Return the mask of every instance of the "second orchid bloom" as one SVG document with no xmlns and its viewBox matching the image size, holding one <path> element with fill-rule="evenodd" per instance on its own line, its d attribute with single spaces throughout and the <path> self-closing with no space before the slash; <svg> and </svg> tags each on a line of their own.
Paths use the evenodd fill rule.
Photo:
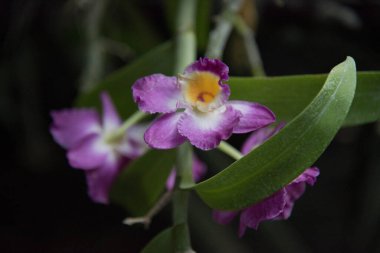
<svg viewBox="0 0 380 253">
<path fill-rule="evenodd" d="M 187 140 L 198 149 L 207 150 L 216 148 L 222 140 L 226 140 L 234 133 L 247 133 L 269 125 L 275 121 L 275 116 L 268 108 L 260 104 L 244 101 L 228 101 L 230 94 L 230 87 L 225 83 L 228 79 L 229 68 L 221 61 L 216 59 L 201 58 L 187 67 L 182 75 L 175 77 L 170 77 L 160 74 L 155 74 L 141 78 L 135 82 L 132 88 L 134 100 L 142 111 L 150 113 L 164 113 L 156 119 L 146 131 L 144 137 L 147 144 L 153 148 L 164 149 L 170 149 L 178 146 Z"/>
</svg>

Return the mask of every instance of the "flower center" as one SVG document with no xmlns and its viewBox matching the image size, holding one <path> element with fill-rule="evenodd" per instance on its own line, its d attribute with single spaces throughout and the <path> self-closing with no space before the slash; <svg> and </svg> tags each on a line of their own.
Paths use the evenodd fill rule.
<svg viewBox="0 0 380 253">
<path fill-rule="evenodd" d="M 185 77 L 181 77 L 187 83 L 184 86 L 184 94 L 185 100 L 194 106 L 201 107 L 206 107 L 213 102 L 217 98 L 221 91 L 221 88 L 219 84 L 220 77 L 210 72 L 205 71 L 199 72 L 196 71 Z"/>
</svg>

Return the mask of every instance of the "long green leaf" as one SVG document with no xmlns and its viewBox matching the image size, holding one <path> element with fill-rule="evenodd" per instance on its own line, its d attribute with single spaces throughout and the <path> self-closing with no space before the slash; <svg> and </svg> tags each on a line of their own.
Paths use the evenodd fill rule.
<svg viewBox="0 0 380 253">
<path fill-rule="evenodd" d="M 264 104 L 274 111 L 278 119 L 284 121 L 290 121 L 305 108 L 320 90 L 328 74 L 320 74 L 318 75 L 299 75 L 261 78 L 247 77 L 232 77 L 229 82 L 231 89 L 231 99 L 254 101 Z M 358 72 L 357 77 L 357 88 L 353 103 L 349 113 L 344 123 L 344 126 L 349 126 L 362 124 L 379 120 L 380 118 L 380 72 L 371 71 L 373 72 Z"/>
<path fill-rule="evenodd" d="M 309 105 L 275 136 L 253 151 L 221 172 L 209 179 L 195 186 L 195 190 L 206 203 L 213 208 L 230 210 L 243 208 L 264 198 L 269 196 L 290 182 L 306 168 L 312 165 L 325 149 L 341 126 L 348 112 L 355 93 L 356 81 L 356 73 L 355 64 L 352 58 L 348 57 L 346 61 L 336 66 L 329 75 L 323 87 Z"/>
<path fill-rule="evenodd" d="M 88 93 L 82 94 L 79 96 L 76 105 L 82 107 L 100 107 L 99 93 L 104 90 L 108 91 L 119 112 L 123 117 L 127 117 L 136 111 L 137 107 L 132 98 L 131 89 L 132 84 L 139 78 L 143 76 L 155 73 L 161 73 L 171 75 L 173 70 L 174 52 L 172 43 L 168 42 L 158 47 L 127 66 L 116 71 L 110 75 L 92 91 Z"/>
<path fill-rule="evenodd" d="M 132 162 L 132 164 L 128 165 L 118 177 L 112 187 L 110 194 L 111 201 L 121 205 L 127 209 L 134 216 L 144 215 L 154 204 L 164 189 L 165 183 L 174 164 L 175 160 L 175 150 L 169 150 L 162 151 L 158 150 L 150 150 L 147 154 Z"/>
</svg>

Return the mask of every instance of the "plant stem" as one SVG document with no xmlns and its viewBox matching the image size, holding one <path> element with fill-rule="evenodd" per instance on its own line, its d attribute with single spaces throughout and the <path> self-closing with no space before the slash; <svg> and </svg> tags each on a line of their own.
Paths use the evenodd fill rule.
<svg viewBox="0 0 380 253">
<path fill-rule="evenodd" d="M 133 225 L 137 223 L 141 223 L 144 224 L 145 228 L 148 228 L 150 224 L 153 217 L 164 207 L 165 207 L 172 197 L 172 191 L 166 191 L 161 197 L 153 207 L 149 210 L 147 214 L 141 217 L 129 217 L 124 220 L 123 223 L 127 225 Z"/>
<path fill-rule="evenodd" d="M 86 37 L 87 43 L 87 48 L 85 66 L 80 79 L 80 88 L 83 92 L 87 92 L 91 90 L 98 83 L 102 77 L 104 69 L 103 65 L 104 63 L 104 52 L 102 42 L 100 36 L 100 24 L 103 17 L 104 11 L 106 6 L 107 0 L 95 0 L 88 3 L 88 13 L 85 22 Z"/>
<path fill-rule="evenodd" d="M 143 112 L 139 111 L 136 111 L 133 115 L 128 118 L 127 119 L 117 130 L 117 131 L 108 137 L 106 141 L 111 142 L 112 142 L 119 139 L 124 135 L 128 128 L 142 120 L 142 119 L 148 115 Z"/>
<path fill-rule="evenodd" d="M 223 152 L 236 160 L 238 160 L 242 158 L 244 156 L 238 150 L 228 143 L 223 141 L 219 144 L 218 149 L 221 150 Z"/>
<path fill-rule="evenodd" d="M 175 73 L 182 73 L 186 67 L 195 60 L 196 56 L 196 41 L 194 29 L 194 25 L 196 4 L 196 0 L 180 0 L 179 2 L 177 15 L 176 44 L 175 69 L 174 68 Z"/>
<path fill-rule="evenodd" d="M 252 30 L 246 23 L 240 15 L 236 14 L 232 17 L 232 21 L 236 29 L 243 38 L 246 49 L 248 59 L 252 69 L 251 70 L 253 75 L 258 76 L 266 76 L 262 61 L 255 38 L 254 32 Z"/>
<path fill-rule="evenodd" d="M 192 149 L 191 145 L 187 141 L 178 148 L 176 167 L 177 172 L 176 177 L 176 181 L 173 196 L 173 223 L 176 228 L 175 232 L 173 236 L 175 243 L 175 252 L 180 252 L 187 253 L 194 252 L 191 247 L 191 243 L 189 230 L 188 225 L 188 211 L 189 191 L 180 188 L 181 185 L 186 184 L 192 183 Z"/>
<path fill-rule="evenodd" d="M 227 41 L 232 31 L 232 27 L 231 16 L 236 14 L 236 13 L 240 8 L 242 0 L 226 0 L 224 9 L 222 13 L 216 20 L 216 25 L 214 29 L 210 33 L 208 46 L 205 55 L 210 58 L 222 58 L 223 52 Z"/>
<path fill-rule="evenodd" d="M 180 189 L 180 185 L 189 183 L 189 174 L 191 177 L 192 169 L 192 150 L 189 143 L 185 143 L 178 148 L 176 169 L 177 171 L 176 181 L 173 194 L 173 222 L 176 228 L 177 228 L 173 235 L 174 241 L 174 248 L 176 253 L 187 253 L 194 252 L 191 247 L 190 237 L 187 220 L 188 218 L 188 202 L 189 194 L 188 190 L 184 190 Z M 174 73 L 182 73 L 186 67 L 195 60 L 196 54 L 196 40 L 194 30 L 194 25 L 196 4 L 196 0 L 179 0 L 178 5 L 177 17 L 175 66 Z"/>
</svg>

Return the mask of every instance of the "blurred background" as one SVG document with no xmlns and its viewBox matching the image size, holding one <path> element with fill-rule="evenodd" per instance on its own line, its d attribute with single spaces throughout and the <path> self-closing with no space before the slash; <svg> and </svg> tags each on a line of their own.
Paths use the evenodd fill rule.
<svg viewBox="0 0 380 253">
<path fill-rule="evenodd" d="M 139 226 L 127 227 L 120 222 L 128 215 L 122 208 L 114 205 L 106 206 L 95 204 L 87 197 L 84 173 L 69 167 L 64 152 L 52 139 L 49 133 L 50 110 L 71 107 L 81 88 L 98 82 L 114 70 L 132 61 L 156 46 L 172 38 L 174 21 L 173 1 L 167 0 L 126 1 L 118 0 L 32 0 L 5 0 L 0 3 L 0 139 L 4 149 L 0 174 L 0 252 L 126 252 L 131 253 L 138 252 L 156 234 L 170 224 L 170 206 L 157 216 L 149 230 Z M 237 224 L 222 226 L 212 222 L 209 209 L 193 195 L 190 206 L 190 224 L 194 247 L 197 252 L 346 252 L 380 252 L 380 127 L 376 123 L 342 129 L 316 164 L 322 172 L 316 184 L 297 202 L 289 221 L 262 223 L 258 231 L 249 230 L 242 240 L 237 238 Z M 266 73 L 270 76 L 309 73 L 326 73 L 349 54 L 356 60 L 358 70 L 380 70 L 380 1 L 371 0 L 314 0 L 246 0 L 241 14 L 254 31 Z M 234 31 L 227 45 L 224 59 L 231 67 L 231 75 L 250 75 L 250 69 L 241 37 Z M 214 28 L 214 22 L 222 7 L 221 1 L 202 1 L 205 22 L 199 32 L 199 56 L 203 55 L 206 47 L 208 30 Z M 212 170 L 220 170 L 232 161 L 215 153 L 208 163 Z M 235 137 L 231 140 L 237 145 L 241 144 L 243 137 Z"/>
</svg>

